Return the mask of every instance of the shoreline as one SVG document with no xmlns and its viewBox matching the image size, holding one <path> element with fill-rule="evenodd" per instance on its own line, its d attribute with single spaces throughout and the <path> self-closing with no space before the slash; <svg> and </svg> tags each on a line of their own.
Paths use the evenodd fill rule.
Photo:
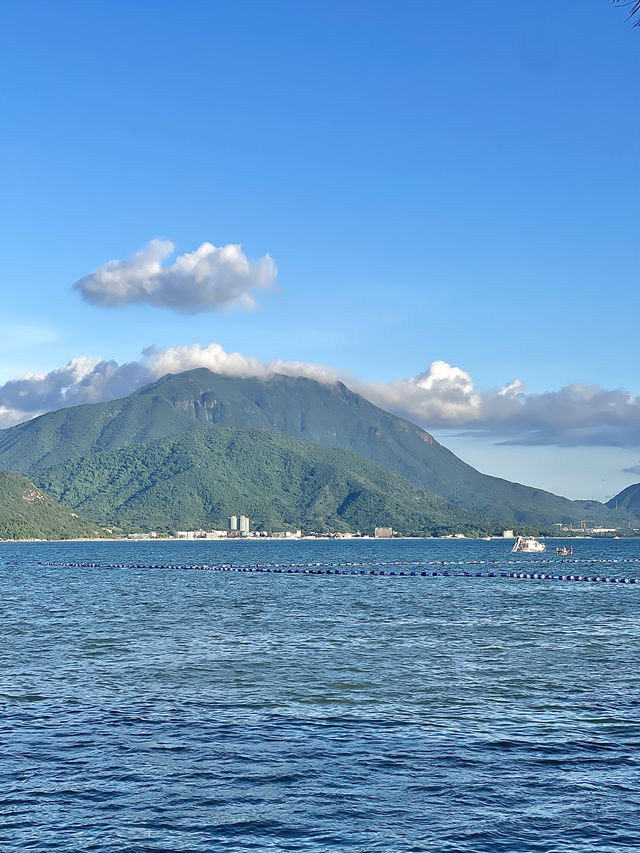
<svg viewBox="0 0 640 853">
<path fill-rule="evenodd" d="M 260 536 L 262 537 L 232 538 L 191 539 L 183 538 L 153 538 L 103 537 L 56 539 L 0 539 L 0 546 L 8 544 L 98 543 L 128 543 L 132 544 L 171 543 L 221 543 L 225 544 L 271 542 L 285 543 L 316 542 L 371 542 L 380 543 L 414 541 L 431 542 L 513 542 L 515 538 L 509 539 L 497 536 L 492 538 L 452 536 L 440 537 L 406 537 L 376 538 L 372 536 L 346 537 L 323 536 L 303 537 L 276 537 Z M 545 541 L 588 541 L 601 540 L 622 541 L 640 538 L 640 535 L 626 536 L 603 536 L 541 536 L 535 537 Z"/>
</svg>

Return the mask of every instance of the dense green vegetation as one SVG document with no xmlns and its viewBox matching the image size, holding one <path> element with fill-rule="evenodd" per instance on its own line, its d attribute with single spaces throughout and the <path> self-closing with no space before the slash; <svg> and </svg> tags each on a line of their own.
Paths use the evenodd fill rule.
<svg viewBox="0 0 640 853">
<path fill-rule="evenodd" d="M 0 539 L 25 539 L 74 538 L 99 536 L 101 532 L 94 524 L 87 522 L 68 509 L 61 506 L 44 493 L 28 480 L 13 473 L 0 471 Z"/>
<path fill-rule="evenodd" d="M 358 529 L 371 534 L 375 525 L 388 525 L 405 534 L 430 534 L 454 532 L 486 533 L 496 526 L 417 487 L 390 470 L 350 452 L 305 442 L 274 432 L 217 427 L 208 427 L 185 434 L 69 461 L 42 471 L 38 482 L 56 498 L 102 524 L 120 524 L 160 530 L 226 527 L 228 516 L 241 512 L 249 515 L 255 528 L 270 530 L 301 528 L 306 531 L 345 531 Z"/>
<path fill-rule="evenodd" d="M 640 519 L 640 483 L 629 486 L 613 498 L 606 505 L 612 509 L 618 508 L 627 512 L 636 519 Z"/>
<path fill-rule="evenodd" d="M 265 379 L 224 377 L 201 368 L 176 375 L 169 375 L 123 399 L 59 410 L 0 432 L 0 466 L 39 480 L 44 470 L 95 454 L 109 453 L 213 426 L 266 430 L 334 448 L 351 451 L 396 472 L 415 485 L 473 513 L 506 519 L 511 527 L 515 522 L 547 527 L 556 522 L 574 523 L 584 518 L 610 525 L 627 521 L 629 516 L 593 501 L 572 501 L 540 490 L 484 475 L 459 459 L 416 425 L 383 411 L 339 383 L 325 385 L 309 379 L 278 375 Z"/>
</svg>

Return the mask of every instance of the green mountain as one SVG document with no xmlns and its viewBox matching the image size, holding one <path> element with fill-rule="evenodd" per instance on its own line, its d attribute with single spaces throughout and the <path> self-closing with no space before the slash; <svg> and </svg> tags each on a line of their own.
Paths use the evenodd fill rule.
<svg viewBox="0 0 640 853">
<path fill-rule="evenodd" d="M 605 504 L 611 509 L 620 509 L 627 512 L 636 519 L 640 519 L 640 483 L 629 486 Z"/>
<path fill-rule="evenodd" d="M 348 450 L 391 469 L 421 489 L 427 490 L 475 513 L 533 525 L 548 525 L 558 522 L 576 522 L 585 517 L 609 524 L 629 518 L 593 501 L 571 501 L 548 492 L 484 475 L 459 459 L 418 426 L 378 408 L 340 383 L 322 384 L 310 379 L 277 375 L 264 379 L 221 376 L 202 368 L 175 375 L 169 375 L 123 399 L 96 404 L 88 404 L 51 413 L 0 432 L 0 466 L 32 477 L 37 483 L 43 470 L 92 454 L 110 452 L 212 426 L 267 430 L 330 447 Z"/>
<path fill-rule="evenodd" d="M 95 525 L 84 520 L 70 510 L 57 503 L 27 479 L 13 473 L 0 471 L 0 539 L 58 539 L 91 537 L 100 535 L 101 531 Z"/>
<path fill-rule="evenodd" d="M 392 527 L 406 534 L 426 534 L 455 532 L 488 533 L 495 527 L 471 513 L 419 488 L 388 469 L 351 452 L 294 439 L 280 433 L 213 426 L 63 463 L 41 471 L 39 481 L 47 491 L 65 504 L 106 525 L 120 524 L 160 530 L 226 527 L 228 516 L 241 512 L 249 515 L 255 528 L 270 530 L 290 529 L 343 531 L 360 529 L 371 534 L 376 524 Z"/>
</svg>

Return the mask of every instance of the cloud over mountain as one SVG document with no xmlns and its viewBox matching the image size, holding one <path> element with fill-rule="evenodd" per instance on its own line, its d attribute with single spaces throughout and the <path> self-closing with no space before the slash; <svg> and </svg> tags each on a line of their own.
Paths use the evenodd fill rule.
<svg viewBox="0 0 640 853">
<path fill-rule="evenodd" d="M 306 377 L 323 382 L 341 381 L 379 406 L 416 422 L 428 429 L 453 429 L 509 444 L 531 445 L 640 447 L 640 399 L 623 390 L 609 390 L 578 383 L 543 394 L 527 394 L 519 379 L 500 387 L 476 392 L 470 373 L 441 361 L 434 361 L 424 373 L 387 383 L 364 381 L 345 371 L 323 365 L 275 360 L 267 362 L 235 352 L 228 353 L 220 345 L 213 343 L 206 346 L 197 344 L 164 349 L 150 347 L 144 350 L 140 360 L 125 364 L 86 357 L 73 359 L 66 365 L 44 374 L 31 373 L 0 386 L 0 426 L 8 426 L 52 409 L 124 396 L 167 373 L 177 373 L 199 367 L 234 376 L 267 378 L 275 373 Z"/>
<path fill-rule="evenodd" d="M 500 388 L 476 392 L 470 374 L 443 362 L 434 362 L 426 372 L 410 379 L 386 383 L 363 384 L 355 388 L 377 404 L 434 428 L 458 429 L 464 432 L 483 435 L 505 444 L 575 446 L 610 446 L 631 447 L 640 446 L 640 398 L 620 389 L 610 390 L 587 384 L 573 383 L 558 390 L 539 394 L 527 394 L 521 381 L 515 380 Z"/>
<path fill-rule="evenodd" d="M 105 307 L 115 307 L 135 303 L 145 303 L 185 313 L 215 312 L 236 303 L 250 309 L 256 306 L 253 291 L 270 287 L 276 283 L 277 266 L 268 253 L 256 261 L 249 261 L 239 244 L 217 247 L 207 241 L 194 251 L 178 256 L 172 264 L 164 265 L 176 248 L 170 241 L 154 239 L 142 249 L 124 260 L 112 260 L 75 282 L 74 286 L 89 303 Z"/>
<path fill-rule="evenodd" d="M 79 357 L 73 359 L 65 365 L 46 373 L 28 373 L 20 378 L 8 381 L 0 387 L 0 427 L 8 426 L 52 410 L 88 402 L 98 402 L 127 395 L 137 388 L 149 381 L 149 371 L 142 361 L 121 365 L 114 361 L 107 361 L 92 357 Z"/>
</svg>

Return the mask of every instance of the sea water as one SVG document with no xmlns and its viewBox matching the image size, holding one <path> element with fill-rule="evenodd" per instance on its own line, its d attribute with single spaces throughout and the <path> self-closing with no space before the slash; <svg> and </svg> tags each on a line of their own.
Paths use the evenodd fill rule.
<svg viewBox="0 0 640 853">
<path fill-rule="evenodd" d="M 513 558 L 524 571 L 539 571 L 538 556 L 510 555 L 508 542 L 403 541 L 354 542 L 0 543 L 0 850 L 7 851 L 558 851 L 638 851 L 640 837 L 640 585 L 500 577 Z M 112 568 L 33 565 L 28 561 L 183 565 L 233 563 L 368 562 L 396 560 L 491 561 L 497 577 L 329 575 L 218 572 L 190 569 Z M 593 563 L 544 566 L 545 571 L 616 577 L 640 577 L 640 564 L 601 562 L 640 558 L 639 540 L 575 540 L 575 556 Z M 545 556 L 555 559 L 554 542 Z"/>
</svg>

